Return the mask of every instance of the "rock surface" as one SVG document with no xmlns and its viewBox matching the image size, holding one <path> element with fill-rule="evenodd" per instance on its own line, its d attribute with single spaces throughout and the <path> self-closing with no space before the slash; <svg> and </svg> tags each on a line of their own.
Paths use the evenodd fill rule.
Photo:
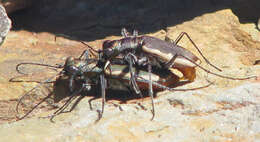
<svg viewBox="0 0 260 142">
<path fill-rule="evenodd" d="M 260 88 L 259 83 L 248 83 L 238 87 L 223 91 L 217 91 L 217 93 L 211 94 L 204 90 L 194 92 L 176 93 L 164 92 L 160 93 L 155 101 L 156 107 L 156 118 L 152 121 L 149 120 L 151 117 L 149 100 L 141 103 L 149 109 L 145 111 L 135 104 L 122 104 L 123 111 L 110 104 L 106 105 L 106 110 L 103 117 L 99 122 L 95 123 L 97 117 L 97 113 L 89 109 L 87 100 L 81 101 L 76 110 L 68 114 L 62 114 L 55 118 L 55 123 L 51 123 L 48 119 L 33 118 L 9 124 L 5 124 L 1 125 L 0 133 L 2 141 L 57 141 L 55 142 L 70 141 L 74 142 L 81 141 L 174 141 L 232 141 L 236 142 L 243 141 L 255 141 L 259 140 L 260 124 L 259 114 L 260 110 L 259 100 L 260 96 L 259 92 Z M 100 109 L 100 105 L 95 107 Z"/>
<path fill-rule="evenodd" d="M 194 82 L 177 88 L 188 88 L 201 86 L 206 83 L 205 78 L 215 82 L 214 85 L 204 89 L 194 91 L 180 92 L 171 92 L 167 91 L 159 92 L 155 100 L 156 115 L 154 120 L 150 122 L 151 114 L 151 106 L 149 98 L 139 99 L 130 99 L 124 102 L 113 99 L 108 100 L 103 118 L 99 121 L 95 122 L 98 117 L 97 110 L 101 110 L 101 99 L 92 101 L 93 110 L 90 110 L 89 101 L 92 97 L 84 97 L 72 112 L 59 115 L 54 118 L 55 123 L 50 122 L 49 119 L 38 118 L 38 116 L 46 116 L 52 113 L 54 110 L 38 112 L 36 116 L 18 121 L 14 123 L 12 118 L 14 114 L 15 99 L 16 99 L 35 85 L 35 83 L 12 83 L 7 81 L 12 77 L 17 76 L 15 69 L 16 64 L 26 61 L 52 64 L 65 62 L 64 61 L 67 56 L 78 56 L 86 47 L 77 41 L 61 38 L 54 42 L 54 34 L 43 32 L 36 33 L 22 30 L 18 31 L 12 31 L 8 34 L 7 39 L 0 51 L 0 90 L 1 106 L 8 106 L 7 108 L 2 107 L 0 111 L 6 113 L 1 113 L 0 137 L 2 141 L 68 141 L 72 142 L 87 141 L 176 141 L 180 142 L 189 141 L 204 141 L 221 142 L 225 141 L 240 142 L 260 141 L 260 65 L 254 65 L 255 61 L 260 59 L 260 52 L 259 48 L 260 34 L 252 23 L 240 24 L 238 19 L 229 8 L 201 15 L 177 25 L 168 27 L 168 36 L 174 39 L 183 31 L 187 32 L 209 60 L 217 66 L 223 69 L 219 74 L 235 77 L 251 76 L 255 75 L 259 76 L 258 80 L 253 79 L 244 81 L 232 80 L 223 79 L 206 73 L 197 68 L 197 78 Z M 110 39 L 116 39 L 120 36 L 110 36 L 103 39 L 89 42 L 90 46 L 100 47 L 103 40 Z M 185 37 L 180 44 L 199 56 L 188 40 Z M 147 35 L 151 35 L 163 39 L 165 35 L 165 31 L 161 30 Z M 37 74 L 32 78 L 37 79 L 47 78 L 52 75 L 45 71 L 46 74 Z M 37 71 L 36 68 L 28 68 L 27 71 Z M 204 63 L 202 65 L 214 71 L 211 67 Z M 173 17 L 168 20 L 174 20 Z M 2 119 L 9 117 L 9 119 Z"/>
<path fill-rule="evenodd" d="M 4 40 L 8 33 L 11 27 L 11 21 L 8 17 L 4 7 L 1 5 L 0 6 L 0 47 L 4 41 Z"/>
</svg>

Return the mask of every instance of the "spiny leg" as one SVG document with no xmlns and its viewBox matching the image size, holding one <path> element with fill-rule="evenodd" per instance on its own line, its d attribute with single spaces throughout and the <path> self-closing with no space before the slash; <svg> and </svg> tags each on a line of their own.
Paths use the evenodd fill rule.
<svg viewBox="0 0 260 142">
<path fill-rule="evenodd" d="M 152 81 L 152 76 L 151 78 L 152 74 L 151 75 L 152 68 L 150 63 L 148 63 L 148 67 L 149 79 L 149 95 L 151 99 L 152 107 L 152 116 L 151 120 L 153 120 L 155 115 L 155 111 L 153 98 L 153 94 Z"/>
<path fill-rule="evenodd" d="M 83 59 L 84 57 L 84 61 L 85 60 L 89 59 L 89 55 L 88 50 L 84 50 L 82 54 L 80 55 L 79 59 Z"/>
<path fill-rule="evenodd" d="M 164 30 L 166 32 L 165 39 L 164 40 L 173 44 L 176 45 L 175 41 L 168 36 L 168 28 L 166 26 Z"/>
<path fill-rule="evenodd" d="M 126 59 L 129 64 L 129 69 L 131 77 L 130 76 L 130 81 L 131 85 L 133 88 L 136 94 L 140 94 L 142 98 L 142 96 L 141 92 L 136 82 L 135 75 L 135 73 L 133 69 L 133 64 L 135 61 L 133 60 L 138 60 L 134 58 L 137 58 L 132 54 L 130 53 L 126 55 L 125 59 L 125 61 Z"/>
<path fill-rule="evenodd" d="M 165 36 L 165 41 L 172 43 L 176 45 L 176 44 L 172 39 L 168 37 L 168 35 Z"/>
<path fill-rule="evenodd" d="M 134 30 L 132 35 L 125 29 L 127 28 L 122 28 L 121 30 L 121 34 L 124 38 L 129 37 L 137 37 L 138 35 L 138 31 L 136 30 Z"/>
<path fill-rule="evenodd" d="M 184 56 L 180 55 L 178 55 L 188 60 L 200 68 L 206 72 L 210 74 L 212 74 L 219 77 L 233 80 L 244 80 L 252 78 L 256 78 L 256 76 L 246 77 L 243 78 L 242 76 L 242 78 L 230 77 L 218 74 L 210 71 L 201 66 L 190 59 Z M 192 40 L 188 34 L 184 32 L 182 32 L 173 43 L 176 44 L 177 44 L 184 35 L 186 35 L 191 42 L 201 55 L 207 63 L 216 68 L 217 70 L 217 67 L 216 67 L 209 62 L 203 55 L 202 53 L 196 45 Z M 192 72 L 187 72 L 185 73 L 189 74 Z M 221 70 L 219 69 L 219 71 L 223 71 Z M 194 77 L 190 76 L 193 78 L 196 78 Z M 194 71 L 196 70 L 194 69 L 193 69 Z M 167 36 L 166 38 L 168 38 Z"/>
<path fill-rule="evenodd" d="M 68 105 L 58 113 L 55 115 L 58 115 L 62 113 L 68 113 L 75 109 L 75 108 L 78 104 L 84 97 L 84 95 L 80 95 L 70 108 L 69 110 L 65 111 L 64 111 L 68 106 Z M 74 99 L 69 102 L 71 102 L 75 99 L 77 98 L 75 97 L 76 98 L 72 98 Z"/>
<path fill-rule="evenodd" d="M 194 81 L 195 77 L 196 77 L 195 68 L 191 68 L 184 67 L 180 68 L 176 68 L 183 74 L 183 76 L 182 78 L 179 79 L 184 81 L 185 80 L 189 82 L 190 82 Z M 178 56 L 179 55 L 175 54 L 170 61 L 165 64 L 164 68 L 168 69 L 171 68 L 174 64 L 174 62 Z"/>
<path fill-rule="evenodd" d="M 170 68 L 174 65 L 174 61 L 175 61 L 178 55 L 176 54 L 175 54 L 170 61 L 165 64 L 165 68 L 169 69 Z"/>
<path fill-rule="evenodd" d="M 193 45 L 197 50 L 199 53 L 208 64 L 219 71 L 223 71 L 211 63 L 209 61 L 202 53 L 195 43 L 186 32 L 182 32 L 176 39 L 174 42 L 174 44 L 176 44 L 177 45 L 179 41 L 183 38 L 184 35 L 188 36 L 187 37 Z"/>
<path fill-rule="evenodd" d="M 62 113 L 62 111 L 66 109 L 70 103 L 71 102 L 75 99 L 77 94 L 81 93 L 84 87 L 83 84 L 80 89 L 78 91 L 74 91 L 66 102 L 57 110 L 51 115 L 48 116 L 43 118 L 50 118 L 50 120 L 52 123 L 53 121 L 54 123 L 53 118 L 61 113 Z"/>
<path fill-rule="evenodd" d="M 70 98 L 57 110 L 51 115 L 44 117 L 42 118 L 50 118 L 50 121 L 53 122 L 55 122 L 53 120 L 55 116 L 56 116 L 62 113 L 68 106 L 76 97 L 76 95 L 72 95 L 71 97 L 70 95 Z"/>
<path fill-rule="evenodd" d="M 78 91 L 74 91 L 71 95 L 69 99 L 67 100 L 65 104 L 56 111 L 52 114 L 56 114 L 64 110 L 70 102 L 74 100 L 76 95 L 77 95 L 83 91 L 84 87 L 84 85 L 82 85 L 80 89 Z"/>
<path fill-rule="evenodd" d="M 73 91 L 75 90 L 73 90 L 72 94 L 71 94 L 69 99 L 64 103 L 66 104 L 64 104 L 50 116 L 47 116 L 52 118 L 50 120 L 53 122 L 54 122 L 53 119 L 54 117 L 62 113 L 69 105 L 76 97 L 79 93 L 80 94 L 83 90 L 90 90 L 90 88 L 88 84 L 88 78 L 84 78 L 84 83 L 82 83 L 80 89 L 78 90 Z M 73 108 L 72 108 L 68 111 L 72 111 Z M 75 78 L 73 77 L 72 77 L 73 79 Z"/>
<path fill-rule="evenodd" d="M 133 36 L 136 37 L 138 36 L 138 31 L 136 30 L 133 31 Z"/>
<path fill-rule="evenodd" d="M 20 118 L 17 113 L 16 117 L 19 121 L 20 120 L 24 119 L 26 117 L 35 109 L 41 104 L 53 95 L 53 93 L 50 93 L 49 95 L 44 98 L 37 104 L 29 111 L 21 117 Z M 16 110 L 18 113 L 18 108 L 16 105 Z"/>
<path fill-rule="evenodd" d="M 126 29 L 127 28 L 122 28 L 121 30 L 121 34 L 124 38 L 132 36 L 130 34 Z"/>
<path fill-rule="evenodd" d="M 171 88 L 169 87 L 156 82 L 152 82 L 152 85 L 165 90 L 174 91 L 189 91 L 201 89 L 208 87 L 214 83 L 215 82 L 212 82 L 208 80 L 206 81 L 210 82 L 206 85 L 194 88 L 184 89 L 179 89 Z M 144 78 L 139 76 L 138 78 L 138 82 L 141 82 L 149 84 L 149 80 L 148 80 Z"/>
<path fill-rule="evenodd" d="M 107 85 L 107 84 L 106 80 L 104 76 L 104 73 L 100 74 L 100 82 L 101 88 L 102 102 L 102 109 L 100 113 L 99 111 L 99 117 L 96 121 L 96 122 L 100 120 L 102 117 L 104 110 L 106 100 L 105 96 L 106 98 L 106 91 L 105 93 Z"/>
<path fill-rule="evenodd" d="M 190 59 L 184 56 L 181 56 L 184 58 L 188 60 L 194 64 L 201 69 L 208 73 L 219 77 L 228 79 L 233 80 L 245 80 L 253 78 L 257 79 L 257 76 L 243 77 L 239 78 L 226 76 L 212 72 L 208 70 L 200 65 L 194 62 Z"/>
<path fill-rule="evenodd" d="M 70 112 L 75 109 L 75 108 L 78 104 L 85 96 L 84 95 L 80 95 L 78 99 L 77 99 L 75 103 L 73 103 L 73 104 L 69 110 L 64 112 L 63 111 L 60 113 L 66 113 Z"/>
<path fill-rule="evenodd" d="M 83 44 L 88 47 L 90 50 L 89 50 L 93 56 L 97 57 L 95 53 L 99 53 L 100 51 L 99 50 L 96 50 L 94 48 L 87 44 L 87 43 L 85 43 L 84 41 L 80 41 Z M 96 52 L 94 53 L 94 52 Z"/>
<path fill-rule="evenodd" d="M 100 79 L 101 92 L 102 100 L 102 109 L 100 113 L 98 110 L 99 115 L 98 119 L 95 121 L 97 122 L 101 119 L 104 111 L 105 104 L 106 98 L 105 99 L 106 93 L 105 95 L 106 91 L 107 83 L 105 78 L 105 74 L 106 68 L 110 65 L 110 61 L 107 61 L 104 66 L 103 71 L 100 75 L 99 77 Z M 99 59 L 102 59 L 102 54 L 100 51 L 98 55 Z"/>
</svg>

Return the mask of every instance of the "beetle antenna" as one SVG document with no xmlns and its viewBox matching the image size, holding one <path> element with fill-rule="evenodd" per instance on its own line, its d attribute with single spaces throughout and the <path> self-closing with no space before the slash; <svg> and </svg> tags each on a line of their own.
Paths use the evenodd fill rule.
<svg viewBox="0 0 260 142">
<path fill-rule="evenodd" d="M 86 42 L 83 41 L 80 41 L 83 44 L 88 47 L 90 50 L 89 50 L 93 56 L 97 57 L 95 53 L 99 53 L 101 51 L 95 49 L 86 43 Z M 96 52 L 94 53 L 94 52 Z"/>
<path fill-rule="evenodd" d="M 33 107 L 32 109 L 31 109 L 27 112 L 21 117 L 17 116 L 19 115 L 19 105 L 20 107 L 21 103 L 23 103 L 22 101 L 26 96 L 30 95 L 31 91 L 32 92 L 42 85 L 46 83 L 51 81 L 51 80 L 57 76 L 57 75 L 54 76 L 48 79 L 43 82 L 41 82 L 36 86 L 29 91 L 19 98 L 16 106 L 16 114 L 17 112 L 16 118 L 19 120 L 24 119 L 26 117 L 35 109 L 41 104 L 49 98 L 53 93 L 51 93 L 47 96 L 34 106 Z"/>
<path fill-rule="evenodd" d="M 181 56 L 184 58 L 188 60 L 197 66 L 201 69 L 210 74 L 223 78 L 234 80 L 245 80 L 253 78 L 258 78 L 255 76 L 247 77 L 237 78 L 239 77 L 235 78 L 237 77 L 231 77 L 222 75 L 212 72 L 209 70 L 196 63 L 190 59 L 184 56 L 180 55 Z"/>
<path fill-rule="evenodd" d="M 63 65 L 59 65 L 55 66 L 46 64 L 36 63 L 28 62 L 24 62 L 22 63 L 17 64 L 16 69 L 17 72 L 21 74 L 27 75 L 27 74 L 22 72 L 19 68 L 20 66 L 25 65 L 33 65 L 44 66 L 52 68 L 58 68 L 56 69 L 63 68 Z"/>
<path fill-rule="evenodd" d="M 156 85 L 155 86 L 165 90 L 174 91 L 189 91 L 201 89 L 206 88 L 215 83 L 213 82 L 212 82 L 208 80 L 206 80 L 210 83 L 208 84 L 200 87 L 185 89 L 177 89 L 168 87 L 164 85 L 160 84 L 156 82 L 152 82 L 152 85 Z M 139 76 L 138 77 L 138 81 L 140 82 L 149 83 L 149 80 L 143 78 Z"/>
<path fill-rule="evenodd" d="M 222 70 L 214 65 L 210 62 L 209 61 L 202 53 L 198 47 L 195 43 L 186 32 L 182 32 L 177 38 L 174 42 L 176 44 L 180 41 L 183 36 L 186 35 L 187 37 L 193 45 L 197 50 L 199 53 L 208 64 L 219 71 L 223 71 Z"/>
</svg>

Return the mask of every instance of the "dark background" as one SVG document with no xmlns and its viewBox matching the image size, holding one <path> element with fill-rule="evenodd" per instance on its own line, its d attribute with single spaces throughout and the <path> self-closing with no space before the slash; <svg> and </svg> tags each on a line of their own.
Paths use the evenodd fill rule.
<svg viewBox="0 0 260 142">
<path fill-rule="evenodd" d="M 173 26 L 184 22 L 207 13 L 211 13 L 223 9 L 231 9 L 234 14 L 238 17 L 241 23 L 256 23 L 260 15 L 260 0 L 129 0 L 131 1 L 123 0 L 55 0 L 57 1 L 49 0 L 37 0 L 39 1 L 33 1 L 32 6 L 25 9 L 17 11 L 9 15 L 13 22 L 13 30 L 27 30 L 33 32 L 47 32 L 57 34 L 65 34 L 73 38 L 80 40 L 90 41 L 103 38 L 107 36 L 120 34 L 120 28 L 125 27 L 131 29 L 138 29 L 142 33 L 155 32 L 168 26 Z"/>
</svg>

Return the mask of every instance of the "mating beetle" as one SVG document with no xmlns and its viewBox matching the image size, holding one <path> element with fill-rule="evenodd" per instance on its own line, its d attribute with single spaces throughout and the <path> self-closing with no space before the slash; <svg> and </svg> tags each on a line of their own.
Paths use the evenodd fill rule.
<svg viewBox="0 0 260 142">
<path fill-rule="evenodd" d="M 129 54 L 132 54 L 136 57 L 132 57 L 138 65 L 146 65 L 149 61 L 152 66 L 156 66 L 159 68 L 167 69 L 171 68 L 175 68 L 179 70 L 183 73 L 184 77 L 190 81 L 193 81 L 195 78 L 195 70 L 189 70 L 185 68 L 194 68 L 198 65 L 194 64 L 195 63 L 199 64 L 201 62 L 200 59 L 188 50 L 178 45 L 177 44 L 179 40 L 173 43 L 162 40 L 154 37 L 148 36 L 137 36 L 137 32 L 135 30 L 133 36 L 129 35 L 123 27 L 122 31 L 123 38 L 118 40 L 106 41 L 103 44 L 103 57 L 105 60 L 109 60 L 121 54 L 127 55 L 124 57 L 127 61 L 126 56 L 129 56 Z M 179 39 L 184 35 L 188 35 L 184 33 L 177 39 Z"/>
<path fill-rule="evenodd" d="M 192 82 L 195 78 L 195 67 L 201 62 L 200 59 L 188 50 L 182 47 L 177 45 L 178 41 L 185 35 L 189 36 L 185 33 L 179 36 L 178 40 L 174 43 L 169 42 L 161 40 L 157 38 L 149 36 L 137 36 L 138 34 L 135 30 L 132 37 L 123 27 L 121 34 L 125 37 L 124 38 L 117 40 L 108 41 L 104 41 L 103 46 L 103 54 L 102 58 L 107 62 L 103 65 L 105 70 L 111 59 L 115 58 L 119 55 L 123 55 L 124 60 L 129 63 L 130 70 L 131 74 L 131 83 L 137 94 L 141 92 L 140 91 L 137 85 L 134 77 L 134 73 L 131 68 L 133 68 L 133 64 L 136 64 L 140 66 L 148 66 L 148 72 L 150 73 L 152 72 L 151 67 L 155 66 L 160 69 L 164 70 L 168 70 L 169 68 L 173 68 L 177 69 L 182 72 L 184 78 Z M 153 101 L 152 82 L 149 78 L 150 82 L 149 89 L 149 94 L 151 99 L 153 105 Z M 154 104 L 152 110 L 154 117 Z M 202 54 L 201 54 L 205 60 L 209 63 Z M 193 45 L 199 50 L 195 44 Z"/>
<path fill-rule="evenodd" d="M 69 83 L 68 85 L 70 90 L 71 94 L 68 100 L 56 111 L 50 116 L 52 121 L 53 117 L 63 112 L 68 105 L 77 95 L 85 91 L 87 92 L 92 90 L 93 86 L 97 87 L 97 85 L 101 84 L 102 102 L 102 109 L 99 113 L 99 119 L 101 118 L 104 111 L 105 101 L 105 90 L 106 88 L 110 89 L 127 91 L 131 87 L 128 83 L 130 80 L 131 76 L 129 72 L 129 67 L 125 65 L 111 65 L 110 70 L 106 69 L 103 76 L 103 69 L 97 66 L 98 59 L 92 59 L 88 58 L 88 52 L 86 51 L 78 58 L 68 57 L 65 62 L 64 66 L 53 66 L 44 64 L 32 63 L 21 63 L 17 65 L 17 72 L 23 73 L 19 69 L 20 65 L 28 64 L 44 66 L 55 68 L 64 68 L 59 74 L 60 78 L 67 78 Z M 175 75 L 166 72 L 163 74 L 158 75 L 154 74 L 151 74 L 152 86 L 154 89 L 154 91 L 168 90 L 175 91 L 183 91 L 199 89 L 207 87 L 212 84 L 209 84 L 201 87 L 188 89 L 174 89 L 169 87 L 175 84 L 178 80 Z M 149 81 L 149 73 L 145 71 L 140 70 L 136 75 L 136 81 L 141 90 L 147 90 Z M 29 93 L 24 94 L 19 100 L 17 104 L 17 114 L 19 114 L 19 110 L 24 104 L 22 99 L 29 95 Z M 45 100 L 45 98 L 39 103 L 34 106 L 27 112 L 23 116 L 19 117 L 17 116 L 18 119 L 22 119 L 29 115 L 37 106 Z M 46 81 L 41 83 L 46 83 Z"/>
<path fill-rule="evenodd" d="M 113 64 L 108 68 L 104 70 L 98 66 L 99 59 L 95 61 L 98 61 L 94 63 L 90 63 L 89 60 L 93 61 L 96 59 L 90 59 L 85 56 L 85 59 L 75 59 L 71 57 L 67 58 L 64 68 L 66 74 L 70 76 L 70 88 L 73 86 L 72 83 L 74 81 L 84 80 L 83 81 L 85 85 L 81 85 L 82 87 L 87 86 L 86 84 L 87 80 L 90 81 L 90 84 L 98 84 L 97 81 L 98 79 L 101 86 L 102 102 L 102 109 L 99 118 L 101 118 L 104 111 L 105 97 L 106 93 L 105 92 L 106 88 L 111 89 L 117 90 L 121 89 L 123 90 L 131 88 L 133 86 L 129 86 L 128 82 L 131 81 L 131 72 L 129 72 L 130 68 L 126 65 L 117 65 Z M 183 91 L 199 89 L 207 87 L 213 83 L 200 87 L 187 89 L 178 89 L 170 88 L 170 86 L 175 85 L 179 81 L 177 76 L 169 72 L 165 71 L 159 75 L 141 70 L 137 70 L 136 68 L 132 68 L 132 71 L 136 72 L 135 76 L 137 85 L 140 90 L 146 90 L 151 87 L 147 85 L 152 85 L 153 91 L 169 90 L 172 91 Z M 115 63 L 114 60 L 111 60 L 111 63 Z M 77 76 L 74 75 L 77 71 Z M 89 54 L 84 54 L 87 55 Z M 118 59 L 116 62 L 117 63 Z"/>
<path fill-rule="evenodd" d="M 200 65 L 201 60 L 190 51 L 178 45 L 178 43 L 185 34 L 190 41 L 207 63 L 216 69 L 220 71 L 221 70 L 209 62 L 203 55 L 199 49 L 187 33 L 183 32 L 178 37 L 174 42 L 170 42 L 170 40 L 164 41 L 160 39 L 154 37 L 148 36 L 138 36 L 138 32 L 136 30 L 132 36 L 123 27 L 122 31 L 123 39 L 109 41 L 111 40 L 104 41 L 103 46 L 103 54 L 102 58 L 105 62 L 103 67 L 106 69 L 110 63 L 111 60 L 120 56 L 126 62 L 129 64 L 131 74 L 131 78 L 130 82 L 135 89 L 136 93 L 140 92 L 137 85 L 135 80 L 134 73 L 131 69 L 133 66 L 135 64 L 142 67 L 147 66 L 149 74 L 152 72 L 151 68 L 156 67 L 164 71 L 173 68 L 178 70 L 183 73 L 183 78 L 190 82 L 194 81 L 196 76 L 195 71 L 195 66 L 200 68 L 208 73 L 224 78 L 235 80 L 243 80 L 251 78 L 255 78 L 255 76 L 251 77 L 241 78 L 235 78 L 222 75 L 212 72 L 206 69 Z M 153 103 L 152 81 L 149 78 L 149 94 Z M 152 109 L 154 115 L 154 105 Z"/>
</svg>

